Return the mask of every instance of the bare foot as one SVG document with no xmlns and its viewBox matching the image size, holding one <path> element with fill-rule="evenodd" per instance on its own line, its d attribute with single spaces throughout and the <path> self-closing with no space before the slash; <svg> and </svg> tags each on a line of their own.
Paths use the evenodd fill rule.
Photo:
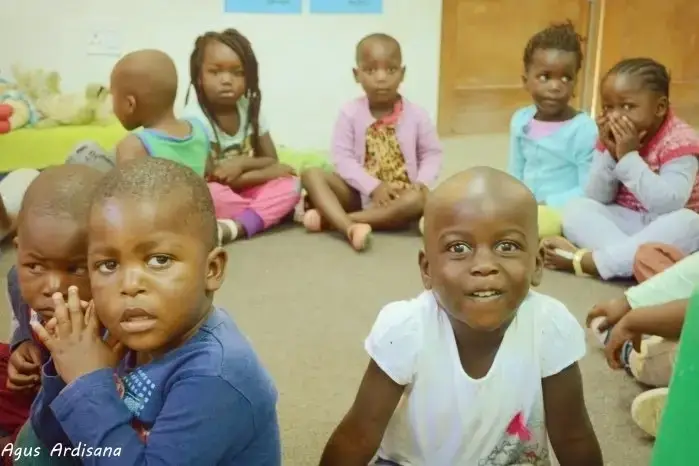
<svg viewBox="0 0 699 466">
<path fill-rule="evenodd" d="M 303 224 L 307 231 L 313 233 L 322 231 L 323 227 L 322 223 L 322 218 L 319 212 L 315 209 L 310 209 L 305 212 L 303 216 Z"/>
<path fill-rule="evenodd" d="M 362 223 L 356 223 L 347 228 L 347 237 L 353 248 L 357 251 L 363 251 L 368 247 L 370 242 L 372 229 L 370 225 Z"/>
<path fill-rule="evenodd" d="M 578 249 L 571 242 L 564 238 L 560 237 L 553 237 L 542 240 L 540 247 L 543 253 L 544 259 L 544 267 L 551 269 L 573 272 L 573 265 L 572 256 Z"/>
</svg>

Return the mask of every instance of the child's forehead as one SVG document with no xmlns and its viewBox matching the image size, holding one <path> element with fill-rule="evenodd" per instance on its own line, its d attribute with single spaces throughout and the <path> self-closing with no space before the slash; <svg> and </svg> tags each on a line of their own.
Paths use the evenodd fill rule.
<svg viewBox="0 0 699 466">
<path fill-rule="evenodd" d="M 527 231 L 529 224 L 535 222 L 536 212 L 531 209 L 527 209 L 522 203 L 512 202 L 505 202 L 494 197 L 476 199 L 458 198 L 443 201 L 433 206 L 432 212 L 426 212 L 425 216 L 431 219 L 427 223 L 432 223 L 437 234 L 444 231 L 479 232 L 486 230 L 490 233 L 496 233 L 496 231 Z"/>
<path fill-rule="evenodd" d="M 359 53 L 359 57 L 360 61 L 374 61 L 390 59 L 401 59 L 400 49 L 398 45 L 391 41 L 383 39 L 370 39 L 360 46 Z"/>
<path fill-rule="evenodd" d="M 84 256 L 87 246 L 87 219 L 80 221 L 66 214 L 62 215 L 34 213 L 28 213 L 22 220 L 18 228 L 17 234 L 19 247 L 23 251 L 40 253 L 42 255 L 55 258 L 68 260 L 77 256 Z"/>
<path fill-rule="evenodd" d="M 215 61 L 222 62 L 233 62 L 240 63 L 241 59 L 234 49 L 219 40 L 211 39 L 204 44 L 203 60 L 207 62 Z"/>
<path fill-rule="evenodd" d="M 577 62 L 577 57 L 574 52 L 557 49 L 547 48 L 541 48 L 534 50 L 531 60 L 531 65 L 540 67 L 561 68 L 566 68 L 575 67 Z"/>
<path fill-rule="evenodd" d="M 601 92 L 603 97 L 612 97 L 627 96 L 644 92 L 642 80 L 633 75 L 625 73 L 615 73 L 606 77 L 603 82 Z"/>
</svg>

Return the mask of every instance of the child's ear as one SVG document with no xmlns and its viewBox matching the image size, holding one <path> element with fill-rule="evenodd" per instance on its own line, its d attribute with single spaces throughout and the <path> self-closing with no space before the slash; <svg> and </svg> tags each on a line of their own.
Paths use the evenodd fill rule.
<svg viewBox="0 0 699 466">
<path fill-rule="evenodd" d="M 426 290 L 432 290 L 432 282 L 429 264 L 425 251 L 421 249 L 418 258 L 423 285 Z"/>
<path fill-rule="evenodd" d="M 356 83 L 359 83 L 358 70 L 357 68 L 353 68 L 353 75 Z"/>
<path fill-rule="evenodd" d="M 206 290 L 210 292 L 215 292 L 221 287 L 225 278 L 225 270 L 227 263 L 227 253 L 222 247 L 215 247 L 209 254 L 207 260 L 206 285 Z"/>
<path fill-rule="evenodd" d="M 658 99 L 656 110 L 656 116 L 664 119 L 668 111 L 669 107 L 669 100 L 667 96 L 663 96 Z"/>
<path fill-rule="evenodd" d="M 523 72 L 522 76 L 521 74 L 521 79 L 523 87 L 526 89 L 527 87 L 527 79 L 526 72 Z"/>
<path fill-rule="evenodd" d="M 126 97 L 127 107 L 128 105 L 129 113 L 131 114 L 135 113 L 137 103 L 135 97 L 132 95 L 130 95 Z"/>
<path fill-rule="evenodd" d="M 15 249 L 17 249 L 19 247 L 19 243 L 18 236 L 15 236 L 12 241 Z"/>
<path fill-rule="evenodd" d="M 541 284 L 543 274 L 544 254 L 543 248 L 540 247 L 537 252 L 535 260 L 535 268 L 531 280 L 531 286 L 536 287 Z"/>
</svg>

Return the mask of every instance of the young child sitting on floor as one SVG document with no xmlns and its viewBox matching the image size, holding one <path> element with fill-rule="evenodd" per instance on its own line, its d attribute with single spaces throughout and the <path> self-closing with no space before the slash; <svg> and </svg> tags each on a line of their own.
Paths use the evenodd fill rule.
<svg viewBox="0 0 699 466">
<path fill-rule="evenodd" d="M 597 126 L 590 116 L 570 106 L 583 60 L 582 39 L 576 32 L 571 22 L 551 26 L 535 34 L 528 42 L 524 52 L 524 72 L 522 77 L 526 90 L 531 94 L 534 104 L 519 110 L 512 117 L 510 129 L 510 149 L 508 171 L 531 189 L 539 205 L 539 234 L 541 238 L 561 234 L 561 209 L 572 199 L 583 196 L 597 137 Z"/>
<path fill-rule="evenodd" d="M 584 331 L 562 303 L 529 289 L 540 282 L 542 267 L 538 246 L 536 201 L 526 186 L 504 172 L 482 167 L 464 171 L 441 184 L 428 198 L 425 210 L 424 247 L 419 259 L 425 291 L 415 299 L 391 303 L 382 309 L 364 345 L 371 358 L 354 404 L 328 441 L 320 465 L 367 465 L 378 451 L 377 465 L 550 465 L 547 434 L 561 466 L 602 466 L 602 455 L 586 410 L 578 361 L 586 354 Z"/>
<path fill-rule="evenodd" d="M 636 423 L 648 434 L 655 436 L 674 367 L 677 342 L 681 334 L 690 297 L 699 282 L 699 252 L 696 252 L 640 284 L 628 289 L 623 297 L 599 304 L 589 312 L 586 323 L 605 347 L 605 354 L 610 367 L 616 369 L 625 368 L 636 380 L 645 385 L 660 388 L 640 394 L 632 405 L 631 414 Z"/>
<path fill-rule="evenodd" d="M 42 417 L 42 422 L 24 428 L 17 439 L 17 447 L 43 446 L 50 450 L 59 444 L 65 447 L 83 445 L 106 454 L 120 446 L 118 463 L 132 465 L 161 464 L 243 465 L 278 466 L 282 463 L 276 409 L 277 392 L 250 345 L 226 311 L 212 306 L 213 295 L 222 285 L 228 256 L 217 244 L 213 202 L 205 181 L 188 167 L 160 158 L 145 158 L 116 167 L 96 191 L 90 215 L 88 261 L 94 300 L 83 316 L 74 286 L 69 292 L 67 305 L 61 295 L 52 296 L 56 306 L 54 334 L 35 323 L 31 325 L 52 356 L 42 369 L 42 389 L 32 408 L 33 416 Z M 97 465 L 115 460 L 95 454 L 81 458 L 84 465 Z M 100 337 L 100 325 L 106 327 L 107 339 Z"/>
<path fill-rule="evenodd" d="M 194 112 L 206 125 L 208 136 L 213 146 L 214 163 L 208 180 L 218 219 L 227 219 L 223 239 L 225 243 L 243 236 L 251 237 L 276 225 L 291 215 L 300 198 L 300 184 L 292 167 L 279 163 L 276 149 L 267 123 L 261 111 L 262 93 L 259 87 L 258 63 L 249 40 L 235 29 L 227 29 L 222 32 L 208 32 L 198 38 L 190 58 L 190 79 L 198 100 L 198 106 Z"/>
<path fill-rule="evenodd" d="M 426 193 L 437 178 L 441 164 L 442 150 L 436 131 L 426 111 L 399 94 L 398 89 L 403 80 L 405 71 L 400 44 L 396 39 L 385 34 L 372 34 L 359 41 L 356 51 L 355 79 L 367 94 L 346 104 L 341 111 L 334 129 L 332 151 L 336 173 L 329 173 L 321 169 L 309 169 L 302 174 L 303 185 L 307 192 L 309 209 L 304 213 L 303 222 L 308 231 L 317 232 L 329 227 L 345 235 L 353 248 L 359 251 L 367 246 L 372 230 L 390 230 L 405 229 L 422 217 Z"/>
<path fill-rule="evenodd" d="M 205 125 L 197 118 L 179 119 L 175 117 L 174 109 L 178 80 L 175 64 L 166 53 L 156 50 L 141 50 L 127 55 L 116 64 L 111 74 L 111 84 L 114 112 L 124 127 L 132 132 L 119 143 L 116 149 L 116 163 L 121 164 L 137 158 L 152 156 L 167 159 L 189 167 L 201 176 L 210 175 L 212 159 L 211 154 L 212 148 Z M 229 229 L 230 220 L 223 218 L 218 223 L 220 241 L 231 239 L 229 235 L 224 235 Z"/>
<path fill-rule="evenodd" d="M 211 148 L 205 127 L 197 118 L 179 119 L 175 117 L 174 106 L 178 84 L 178 78 L 175 64 L 167 54 L 158 50 L 140 50 L 127 55 L 117 62 L 111 74 L 111 89 L 115 114 L 125 129 L 132 131 L 116 146 L 116 163 L 121 164 L 136 158 L 152 156 L 168 159 L 189 167 L 202 177 L 206 174 L 206 168 Z"/>
<path fill-rule="evenodd" d="M 82 299 L 89 300 L 91 295 L 87 270 L 87 225 L 91 193 L 103 175 L 93 168 L 77 165 L 62 165 L 46 169 L 34 179 L 26 190 L 17 219 L 17 235 L 15 239 L 18 259 L 7 275 L 7 294 L 13 314 L 10 345 L 0 344 L 0 436 L 11 442 L 29 416 L 29 409 L 39 387 L 40 367 L 48 356 L 34 337 L 29 324 L 30 320 L 47 321 L 53 316 L 52 294 L 61 292 L 65 297 L 70 286 L 80 286 Z"/>
<path fill-rule="evenodd" d="M 547 266 L 608 279 L 632 276 L 635 255 L 640 245 L 652 242 L 668 243 L 687 255 L 699 249 L 699 180 L 698 174 L 699 135 L 687 124 L 674 115 L 669 100 L 670 76 L 663 65 L 649 58 L 634 58 L 621 61 L 608 72 L 601 84 L 602 113 L 598 119 L 600 141 L 585 191 L 587 197 L 574 200 L 567 206 L 563 219 L 563 232 L 568 240 L 559 237 L 543 240 Z"/>
</svg>

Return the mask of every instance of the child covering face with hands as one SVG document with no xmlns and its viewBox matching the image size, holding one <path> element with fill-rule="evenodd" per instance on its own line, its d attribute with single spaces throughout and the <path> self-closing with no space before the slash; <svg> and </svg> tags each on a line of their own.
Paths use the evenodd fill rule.
<svg viewBox="0 0 699 466">
<path fill-rule="evenodd" d="M 634 58 L 621 61 L 610 70 L 602 81 L 600 92 L 604 112 L 598 119 L 600 138 L 585 191 L 586 197 L 571 201 L 563 216 L 563 233 L 567 240 L 559 237 L 545 240 L 543 244 L 547 266 L 605 278 L 632 277 L 634 257 L 641 244 L 656 242 L 672 245 L 686 255 L 699 249 L 699 181 L 698 176 L 699 135 L 686 123 L 675 116 L 670 106 L 669 93 L 670 82 L 669 73 L 663 65 L 647 58 Z"/>
</svg>

